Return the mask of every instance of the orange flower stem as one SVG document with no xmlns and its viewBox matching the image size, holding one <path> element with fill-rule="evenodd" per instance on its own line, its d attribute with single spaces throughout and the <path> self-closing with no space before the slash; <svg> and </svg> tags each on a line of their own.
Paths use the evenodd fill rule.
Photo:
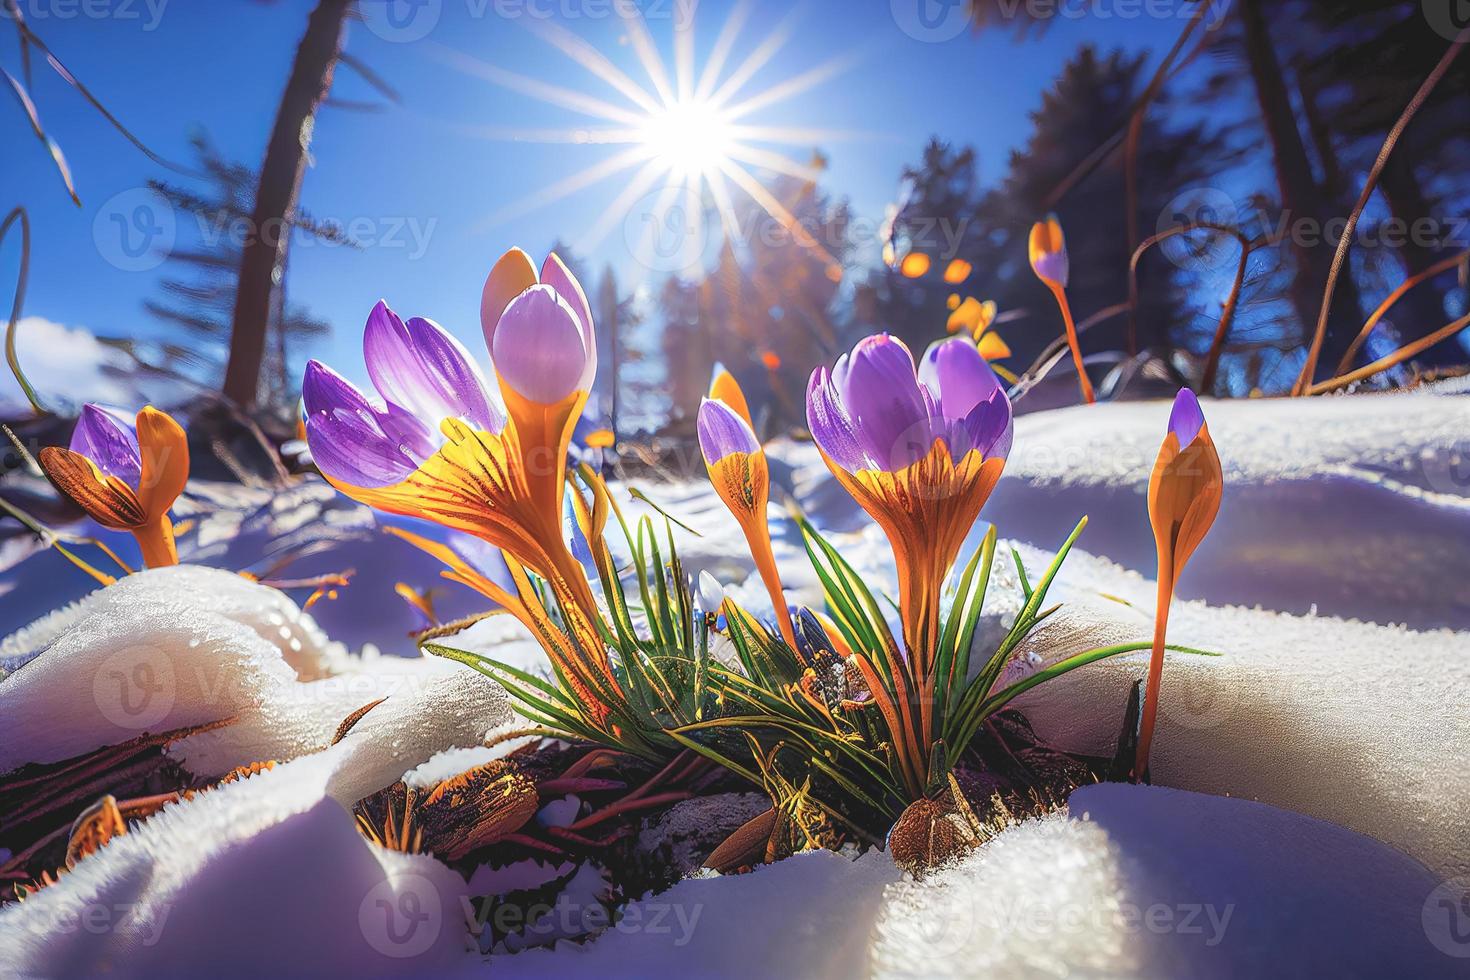
<svg viewBox="0 0 1470 980">
<path fill-rule="evenodd" d="M 1079 378 L 1079 383 L 1082 395 L 1087 404 L 1094 404 L 1096 399 L 1093 387 L 1086 372 L 1075 323 L 1064 288 L 1053 285 L 1052 289 L 1064 319 L 1068 342 Z"/>
<path fill-rule="evenodd" d="M 167 567 L 178 564 L 173 525 L 166 513 L 154 521 L 133 529 L 132 532 L 140 547 L 145 566 L 149 568 Z"/>
<path fill-rule="evenodd" d="M 1140 727 L 1133 777 L 1134 783 L 1143 781 L 1148 771 L 1149 757 L 1156 718 L 1163 668 L 1167 626 L 1173 592 L 1173 569 L 1167 569 L 1161 557 L 1158 586 L 1157 605 L 1152 652 Z"/>
<path fill-rule="evenodd" d="M 798 648 L 790 611 L 784 593 L 775 561 L 768 528 L 765 524 L 764 514 L 754 516 L 750 526 L 743 527 L 753 559 L 771 599 L 782 637 L 794 651 Z"/>
</svg>

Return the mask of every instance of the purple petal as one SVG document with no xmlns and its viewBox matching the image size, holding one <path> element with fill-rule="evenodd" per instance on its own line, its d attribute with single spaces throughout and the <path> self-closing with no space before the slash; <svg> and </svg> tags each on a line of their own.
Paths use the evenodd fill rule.
<svg viewBox="0 0 1470 980">
<path fill-rule="evenodd" d="M 1177 394 L 1170 417 L 1168 429 L 1176 435 L 1181 449 L 1186 447 L 1195 440 L 1205 422 L 1203 412 L 1195 395 L 1189 388 L 1183 388 Z"/>
<path fill-rule="evenodd" d="M 938 400 L 944 417 L 952 419 L 963 419 L 978 405 L 987 400 L 1001 388 L 999 381 L 972 341 L 958 337 L 935 344 L 925 353 L 918 374 L 920 381 Z"/>
<path fill-rule="evenodd" d="M 488 396 L 485 380 L 466 349 L 441 326 L 425 318 L 411 318 L 405 323 L 381 300 L 369 315 L 364 334 L 364 351 L 367 370 L 377 390 L 390 403 L 408 411 L 435 430 L 445 418 L 460 418 L 485 431 L 499 432 L 504 424 L 504 416 Z"/>
<path fill-rule="evenodd" d="M 702 451 L 707 463 L 713 464 L 735 452 L 751 454 L 760 450 L 760 445 L 756 437 L 742 417 L 722 401 L 705 398 L 702 402 L 697 416 L 697 430 Z"/>
<path fill-rule="evenodd" d="M 537 404 L 555 404 L 580 388 L 589 359 L 584 334 L 575 311 L 549 285 L 539 284 L 524 291 L 509 304 L 499 320 L 492 343 L 492 359 L 501 379 L 522 396 Z"/>
<path fill-rule="evenodd" d="M 307 441 L 316 464 L 324 473 L 340 481 L 363 487 L 381 487 L 400 482 L 418 467 L 409 447 L 422 448 L 430 434 L 416 420 L 404 413 L 393 414 L 377 410 L 356 387 L 316 360 L 307 363 L 302 392 L 306 413 Z"/>
<path fill-rule="evenodd" d="M 839 466 L 850 472 L 865 468 L 867 461 L 858 441 L 853 423 L 847 415 L 826 368 L 818 368 L 810 377 L 807 393 L 807 421 L 814 440 L 822 451 Z"/>
<path fill-rule="evenodd" d="M 141 455 L 133 420 L 120 410 L 88 403 L 83 408 L 69 445 L 70 450 L 91 460 L 103 474 L 119 478 L 136 490 L 141 482 Z"/>
<path fill-rule="evenodd" d="M 1067 287 L 1069 276 L 1069 258 L 1067 252 L 1064 248 L 1061 252 L 1045 253 L 1038 256 L 1033 264 L 1034 272 L 1042 279 L 1055 282 L 1063 288 Z"/>
<path fill-rule="evenodd" d="M 1013 422 L 1012 406 L 1003 391 L 997 390 L 990 398 L 976 405 L 964 419 L 964 426 L 971 448 L 979 449 L 983 458 L 1007 458 L 1012 444 Z M 963 453 L 955 452 L 956 461 Z"/>
<path fill-rule="evenodd" d="M 868 456 L 886 471 L 898 470 L 921 458 L 930 448 L 933 433 L 929 423 L 930 416 L 916 376 L 914 363 L 908 348 L 900 341 L 884 333 L 865 338 L 853 349 L 842 388 L 842 400 L 853 423 L 860 444 Z"/>
<path fill-rule="evenodd" d="M 589 355 L 579 387 L 589 390 L 597 365 L 597 347 L 592 312 L 584 291 L 578 281 L 558 256 L 553 252 L 548 255 L 540 271 L 539 277 L 541 282 L 551 287 L 570 307 L 577 317 L 583 334 L 585 347 Z"/>
</svg>

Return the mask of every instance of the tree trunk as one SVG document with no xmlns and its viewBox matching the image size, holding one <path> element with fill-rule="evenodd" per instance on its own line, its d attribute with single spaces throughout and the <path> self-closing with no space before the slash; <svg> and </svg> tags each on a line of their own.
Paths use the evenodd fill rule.
<svg viewBox="0 0 1470 980">
<path fill-rule="evenodd" d="M 317 110 L 329 90 L 352 0 L 320 0 L 310 17 L 279 106 L 259 176 L 252 217 L 251 234 L 242 251 L 223 394 L 245 410 L 256 404 L 272 306 L 272 293 L 279 284 L 285 247 L 296 209 Z"/>
<path fill-rule="evenodd" d="M 1292 107 L 1282 68 L 1268 32 L 1264 0 L 1242 0 L 1240 7 L 1249 66 L 1263 122 L 1271 143 L 1283 212 L 1296 228 L 1301 220 L 1315 223 L 1316 236 L 1289 235 L 1298 263 L 1292 291 L 1293 303 L 1309 337 L 1318 319 L 1336 245 L 1320 233 L 1334 215 L 1330 200 L 1316 181 Z M 1340 277 L 1319 363 L 1334 367 L 1362 323 L 1356 286 L 1349 273 Z M 1346 219 L 1346 212 L 1335 217 Z"/>
</svg>

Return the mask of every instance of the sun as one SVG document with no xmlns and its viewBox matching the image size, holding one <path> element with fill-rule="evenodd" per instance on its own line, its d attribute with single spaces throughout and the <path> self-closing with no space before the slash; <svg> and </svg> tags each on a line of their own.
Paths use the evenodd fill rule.
<svg viewBox="0 0 1470 980">
<path fill-rule="evenodd" d="M 484 219 L 482 229 L 546 206 L 598 183 L 621 177 L 621 187 L 574 246 L 589 253 L 620 223 L 625 224 L 650 197 L 658 199 L 654 211 L 661 214 L 677 197 L 718 214 L 717 226 L 727 243 L 740 244 L 735 194 L 742 194 L 789 231 L 795 241 L 827 262 L 829 275 L 840 278 L 840 264 L 807 231 L 762 179 L 774 175 L 816 182 L 821 168 L 808 162 L 817 143 L 873 138 L 873 134 L 802 125 L 774 126 L 753 122 L 755 114 L 826 82 L 857 63 L 852 51 L 750 93 L 762 70 L 795 33 L 795 10 L 758 39 L 741 60 L 733 60 L 737 38 L 752 9 L 749 0 L 740 0 L 722 24 L 702 66 L 696 66 L 693 17 L 674 26 L 672 73 L 665 63 L 636 3 L 623 17 L 624 37 L 648 79 L 639 83 L 590 42 L 552 20 L 521 18 L 516 22 L 597 79 L 590 91 L 520 74 L 436 42 L 433 47 L 447 66 L 539 101 L 596 120 L 598 124 L 563 128 L 481 128 L 486 139 L 582 145 L 591 153 L 602 147 L 604 157 L 515 201 Z M 796 159 L 775 147 L 798 147 Z"/>
<path fill-rule="evenodd" d="M 718 108 L 706 100 L 691 99 L 686 101 L 677 101 L 650 114 L 639 128 L 638 139 L 646 147 L 651 159 L 666 166 L 670 175 L 677 178 L 712 177 L 729 166 L 732 143 L 731 123 Z"/>
</svg>

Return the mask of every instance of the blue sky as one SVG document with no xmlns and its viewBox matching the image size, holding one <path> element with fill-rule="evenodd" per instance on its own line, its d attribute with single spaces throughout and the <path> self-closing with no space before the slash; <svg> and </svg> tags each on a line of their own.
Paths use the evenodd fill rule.
<svg viewBox="0 0 1470 980">
<path fill-rule="evenodd" d="M 403 105 L 372 114 L 327 107 L 319 117 L 301 201 L 314 216 L 356 223 L 364 250 L 299 243 L 292 252 L 288 296 L 334 325 L 333 336 L 307 352 L 360 377 L 359 328 L 380 295 L 403 314 L 431 315 L 476 347 L 479 290 L 491 261 L 510 244 L 539 254 L 557 237 L 576 243 L 593 227 L 628 181 L 631 171 L 526 213 L 496 221 L 495 214 L 616 153 L 618 147 L 491 140 L 476 133 L 485 129 L 567 129 L 605 124 L 452 68 L 453 52 L 628 107 L 628 100 L 527 29 L 526 20 L 547 17 L 587 41 L 646 89 L 650 86 L 610 0 L 419 0 L 434 17 L 425 37 L 394 41 L 378 6 L 406 0 L 364 0 L 367 21 L 350 25 L 347 49 L 398 88 Z M 820 145 L 830 160 L 823 186 L 875 222 L 893 198 L 901 168 L 916 159 L 929 136 L 978 147 L 982 179 L 998 179 L 1010 149 L 1024 140 L 1042 90 L 1083 41 L 1163 54 L 1184 24 L 1182 19 L 1056 19 L 1046 35 L 1020 44 L 1004 33 L 920 41 L 908 0 L 806 3 L 793 36 L 741 91 L 752 95 L 838 57 L 852 60 L 843 73 L 752 114 L 751 124 L 862 131 L 863 137 Z M 234 0 L 80 0 L 19 0 L 34 30 L 150 147 L 171 160 L 192 165 L 188 134 L 202 128 L 226 157 L 257 167 L 310 3 L 298 0 L 267 5 Z M 142 308 L 170 267 L 122 252 L 147 182 L 157 177 L 190 187 L 131 147 L 41 63 L 32 92 L 47 128 L 66 153 L 84 206 L 74 208 L 14 100 L 0 100 L 8 144 L 3 156 L 5 207 L 22 202 L 31 212 L 35 235 L 26 313 L 106 335 L 156 336 L 159 328 Z M 788 15 L 788 3 L 755 0 L 725 68 L 726 74 Z M 673 65 L 673 18 L 687 16 L 689 0 L 639 0 L 665 63 Z M 583 260 L 617 268 L 625 288 L 650 275 L 634 261 L 619 227 Z M 733 3 L 701 0 L 694 9 L 696 67 L 702 66 Z M 355 74 L 341 69 L 333 96 L 350 100 L 377 98 Z M 165 216 L 154 232 L 171 222 L 177 247 L 191 243 L 198 229 L 193 215 Z M 19 73 L 8 25 L 0 23 L 0 66 Z M 7 281 L 17 260 L 9 241 L 0 259 Z M 772 147 L 801 160 L 809 147 Z M 410 35 L 425 24 L 408 20 Z"/>
</svg>

